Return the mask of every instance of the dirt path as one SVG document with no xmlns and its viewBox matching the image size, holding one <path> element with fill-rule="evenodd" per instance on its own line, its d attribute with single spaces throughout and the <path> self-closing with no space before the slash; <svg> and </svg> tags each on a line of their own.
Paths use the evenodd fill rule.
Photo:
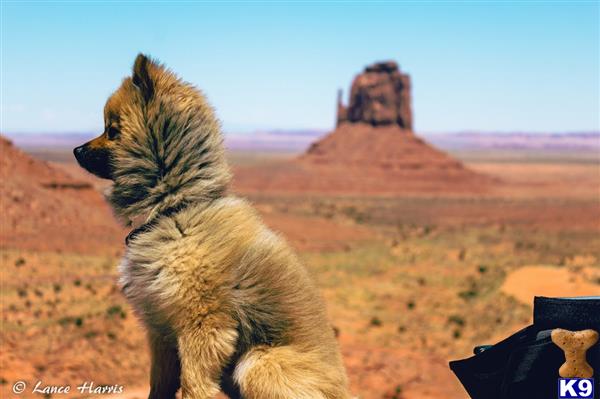
<svg viewBox="0 0 600 399">
<path fill-rule="evenodd" d="M 531 305 L 534 296 L 563 297 L 568 297 L 598 295 L 599 291 L 598 286 L 586 281 L 586 277 L 595 271 L 591 267 L 587 268 L 574 268 L 550 266 L 537 265 L 535 266 L 525 266 L 509 274 L 501 288 L 503 292 L 526 304 Z"/>
</svg>

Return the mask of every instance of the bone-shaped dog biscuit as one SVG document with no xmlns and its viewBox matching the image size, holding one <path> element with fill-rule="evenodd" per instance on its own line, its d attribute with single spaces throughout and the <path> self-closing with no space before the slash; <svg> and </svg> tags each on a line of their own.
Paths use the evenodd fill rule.
<svg viewBox="0 0 600 399">
<path fill-rule="evenodd" d="M 591 378 L 594 373 L 594 369 L 586 362 L 586 351 L 598 341 L 598 332 L 590 329 L 581 331 L 570 331 L 562 329 L 554 329 L 551 334 L 551 338 L 554 343 L 564 351 L 566 362 L 559 368 L 559 375 L 564 378 Z"/>
</svg>

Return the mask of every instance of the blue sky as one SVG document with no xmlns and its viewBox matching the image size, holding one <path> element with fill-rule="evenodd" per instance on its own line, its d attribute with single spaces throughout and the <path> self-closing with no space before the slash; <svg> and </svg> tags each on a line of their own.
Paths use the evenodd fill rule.
<svg viewBox="0 0 600 399">
<path fill-rule="evenodd" d="M 466 130 L 551 132 L 599 129 L 599 2 L 406 2 L 305 2 L 269 3 L 229 2 L 225 3 L 163 2 L 14 2 L 2 0 L 2 110 L 2 132 L 99 132 L 102 125 L 102 110 L 105 100 L 130 70 L 135 55 L 141 51 L 151 54 L 204 91 L 215 106 L 227 132 L 246 132 L 258 129 L 328 129 L 333 127 L 336 91 L 340 87 L 347 92 L 353 76 L 375 60 L 395 59 L 412 78 L 416 131 L 439 132 Z"/>
</svg>

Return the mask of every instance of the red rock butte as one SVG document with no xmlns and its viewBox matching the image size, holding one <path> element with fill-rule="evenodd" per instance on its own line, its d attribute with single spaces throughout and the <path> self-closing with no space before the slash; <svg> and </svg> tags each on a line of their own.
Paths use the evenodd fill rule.
<svg viewBox="0 0 600 399">
<path fill-rule="evenodd" d="M 337 115 L 335 130 L 311 145 L 307 151 L 292 162 L 268 168 L 263 167 L 243 168 L 236 171 L 235 187 L 243 191 L 260 190 L 318 192 L 346 194 L 385 194 L 483 191 L 493 179 L 469 170 L 459 161 L 432 146 L 414 134 L 411 98 L 411 81 L 409 75 L 402 72 L 394 61 L 385 61 L 368 66 L 354 80 L 351 87 L 348 106 L 343 104 L 341 91 L 338 92 Z"/>
<path fill-rule="evenodd" d="M 364 72 L 355 78 L 351 88 L 349 106 L 344 106 L 342 102 L 342 90 L 338 91 L 338 105 L 337 126 L 345 122 L 356 123 L 365 123 L 375 126 L 396 125 L 411 132 L 413 128 L 410 87 L 410 76 L 400 72 L 397 64 L 392 61 L 373 64 L 367 67 Z"/>
</svg>

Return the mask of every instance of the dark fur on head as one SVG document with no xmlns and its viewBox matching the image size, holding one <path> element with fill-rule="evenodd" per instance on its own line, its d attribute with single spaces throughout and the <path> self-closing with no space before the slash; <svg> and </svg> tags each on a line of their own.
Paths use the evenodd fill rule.
<svg viewBox="0 0 600 399">
<path fill-rule="evenodd" d="M 184 202 L 204 201 L 220 197 L 224 192 L 230 179 L 229 169 L 225 159 L 220 125 L 204 96 L 193 86 L 181 80 L 163 66 L 140 53 L 135 60 L 132 77 L 124 80 L 121 86 L 109 99 L 105 107 L 105 133 L 75 150 L 77 159 L 82 166 L 101 177 L 108 177 L 114 180 L 114 186 L 108 198 L 118 215 L 131 219 L 141 215 L 151 215 L 180 205 Z M 106 155 L 104 168 L 94 164 L 90 160 L 102 151 Z"/>
<path fill-rule="evenodd" d="M 134 63 L 132 79 L 133 84 L 139 88 L 146 102 L 150 100 L 154 94 L 154 85 L 153 80 L 149 73 L 149 63 L 151 62 L 148 57 L 144 56 L 143 54 L 139 54 L 136 58 Z"/>
</svg>

